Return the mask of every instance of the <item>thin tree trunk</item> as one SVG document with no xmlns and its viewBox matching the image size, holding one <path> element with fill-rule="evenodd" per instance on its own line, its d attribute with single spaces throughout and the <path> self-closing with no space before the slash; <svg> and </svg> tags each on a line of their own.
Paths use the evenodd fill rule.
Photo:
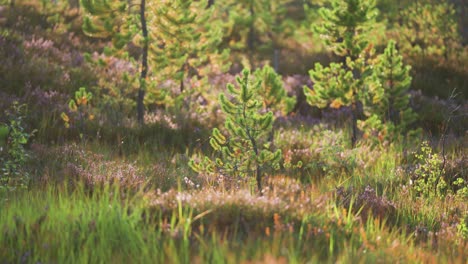
<svg viewBox="0 0 468 264">
<path fill-rule="evenodd" d="M 253 61 L 254 45 L 255 34 L 254 29 L 254 19 L 255 13 L 253 5 L 253 0 L 250 1 L 250 6 L 249 11 L 250 9 L 250 14 L 252 21 L 249 28 L 248 39 L 247 38 L 248 44 L 247 42 L 248 47 L 250 68 L 253 69 L 254 69 Z"/>
<path fill-rule="evenodd" d="M 261 168 L 259 164 L 256 164 L 256 179 L 259 195 L 261 196 L 263 195 L 262 190 L 262 183 L 261 185 L 262 177 L 262 173 Z M 257 146 L 256 140 L 252 137 L 249 130 L 246 131 L 248 132 L 247 134 L 252 144 L 256 158 L 259 156 L 259 152 Z"/>
<path fill-rule="evenodd" d="M 138 121 L 140 125 L 144 125 L 144 111 L 145 113 L 144 104 L 144 99 L 146 87 L 146 81 L 148 70 L 148 33 L 145 14 L 145 8 L 146 0 L 141 0 L 140 9 L 140 19 L 142 31 L 143 38 L 142 57 L 142 64 L 140 80 L 140 87 L 138 93 L 137 105 L 137 109 Z"/>
<path fill-rule="evenodd" d="M 261 167 L 257 162 L 256 167 L 256 179 L 259 195 L 261 196 L 263 195 L 262 190 L 262 183 L 261 185 L 262 177 L 262 172 Z M 251 129 L 248 129 L 245 131 L 251 143 L 255 154 L 255 158 L 258 158 L 259 154 L 259 152 L 255 138 L 251 135 L 250 130 Z M 245 106 L 244 105 L 243 114 L 244 120 L 247 119 Z"/>
<path fill-rule="evenodd" d="M 279 72 L 279 53 L 280 55 L 279 49 L 275 47 L 274 51 L 273 62 L 274 68 L 277 73 Z"/>
<path fill-rule="evenodd" d="M 355 148 L 357 139 L 357 119 L 358 113 L 357 108 L 357 104 L 358 103 L 354 102 L 352 104 L 352 139 L 351 137 L 352 148 Z"/>
<path fill-rule="evenodd" d="M 263 194 L 262 189 L 261 179 L 262 181 L 262 177 L 261 173 L 262 174 L 261 170 L 260 165 L 257 165 L 256 172 L 256 178 L 258 190 L 260 196 L 264 195 Z"/>
</svg>

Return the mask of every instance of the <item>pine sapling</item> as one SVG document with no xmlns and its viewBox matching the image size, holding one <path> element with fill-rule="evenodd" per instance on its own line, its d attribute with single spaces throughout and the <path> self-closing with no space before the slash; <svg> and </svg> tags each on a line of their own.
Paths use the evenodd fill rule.
<svg viewBox="0 0 468 264">
<path fill-rule="evenodd" d="M 267 168 L 279 169 L 281 156 L 281 150 L 274 151 L 270 150 L 270 142 L 268 142 L 268 136 L 272 128 L 274 117 L 271 111 L 264 113 L 259 92 L 261 85 L 261 80 L 251 80 L 249 70 L 244 70 L 241 77 L 237 77 L 238 87 L 231 84 L 227 85 L 229 96 L 221 94 L 219 100 L 223 112 L 226 116 L 224 127 L 222 130 L 215 128 L 210 139 L 210 144 L 217 156 L 214 160 L 205 156 L 198 162 L 192 159 L 189 164 L 196 172 L 213 174 L 215 173 L 230 177 L 254 177 L 256 181 L 259 194 L 262 195 L 262 178 Z"/>
<path fill-rule="evenodd" d="M 85 15 L 83 19 L 83 30 L 88 36 L 99 38 L 111 38 L 115 52 L 122 49 L 133 40 L 136 35 L 140 36 L 141 42 L 141 67 L 139 80 L 140 84 L 137 96 L 137 117 L 140 124 L 144 124 L 144 98 L 146 93 L 148 72 L 148 55 L 149 45 L 147 21 L 147 9 L 146 0 L 118 0 L 114 1 L 104 0 L 81 0 L 81 4 L 85 11 Z"/>
<path fill-rule="evenodd" d="M 402 56 L 399 54 L 394 41 L 390 41 L 387 46 L 383 54 L 377 56 L 373 69 L 373 74 L 372 79 L 376 85 L 369 86 L 369 91 L 365 100 L 365 109 L 364 113 L 369 117 L 367 120 L 360 122 L 359 126 L 368 134 L 370 130 L 379 133 L 379 137 L 383 137 L 391 139 L 407 131 L 410 126 L 416 119 L 416 115 L 409 106 L 410 96 L 408 92 L 411 84 L 410 66 L 404 65 Z"/>
<path fill-rule="evenodd" d="M 186 90 L 185 84 L 186 78 L 196 77 L 201 78 L 211 73 L 228 71 L 230 64 L 225 61 L 228 59 L 229 51 L 225 50 L 218 52 L 218 47 L 222 40 L 222 30 L 220 21 L 213 18 L 214 7 L 206 8 L 206 1 L 180 0 L 174 0 L 172 1 L 164 1 L 160 3 L 151 3 L 148 8 L 152 15 L 149 18 L 149 26 L 151 41 L 150 50 L 152 54 L 151 64 L 158 80 L 163 81 L 170 79 L 176 81 L 179 85 L 181 94 Z"/>
<path fill-rule="evenodd" d="M 280 75 L 276 73 L 274 69 L 267 65 L 262 68 L 257 69 L 254 74 L 256 80 L 261 80 L 261 87 L 260 85 L 259 93 L 262 99 L 264 109 L 271 111 L 285 115 L 292 111 L 296 102 L 295 97 L 289 97 L 284 87 L 283 82 Z"/>
<path fill-rule="evenodd" d="M 333 0 L 330 7 L 320 9 L 319 13 L 324 22 L 320 26 L 314 27 L 315 32 L 321 36 L 326 44 L 335 54 L 341 58 L 341 63 L 331 63 L 329 67 L 324 67 L 320 64 L 316 64 L 314 69 L 310 71 L 310 76 L 314 83 L 314 90 L 309 89 L 305 86 L 304 91 L 308 102 L 319 107 L 324 107 L 328 106 L 336 108 L 343 106 L 350 106 L 352 111 L 352 134 L 351 141 L 353 148 L 357 140 L 357 120 L 361 116 L 362 108 L 362 98 L 366 94 L 367 90 L 366 78 L 370 75 L 370 68 L 367 62 L 368 58 L 373 52 L 372 46 L 369 43 L 369 34 L 373 29 L 378 12 L 375 6 L 375 0 Z"/>
</svg>

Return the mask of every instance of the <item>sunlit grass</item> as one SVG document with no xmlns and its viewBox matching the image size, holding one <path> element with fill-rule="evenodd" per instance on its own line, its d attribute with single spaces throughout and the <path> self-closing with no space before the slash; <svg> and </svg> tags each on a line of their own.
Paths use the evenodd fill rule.
<svg viewBox="0 0 468 264">
<path fill-rule="evenodd" d="M 398 206 L 399 221 L 388 223 L 386 218 L 370 217 L 364 222 L 361 217 L 362 207 L 357 207 L 353 197 L 348 208 L 342 207 L 333 194 L 320 193 L 315 185 L 305 185 L 282 176 L 269 179 L 268 190 L 261 198 L 247 189 L 224 191 L 208 188 L 200 190 L 185 191 L 179 188 L 165 193 L 158 191 L 129 191 L 116 186 L 102 185 L 90 189 L 81 183 L 71 186 L 50 184 L 44 188 L 34 188 L 27 192 L 17 193 L 4 199 L 0 217 L 1 244 L 0 257 L 9 262 L 63 262 L 72 263 L 105 262 L 174 263 L 211 262 L 236 263 L 244 261 L 271 261 L 299 263 L 310 261 L 410 261 L 423 262 L 427 261 L 460 262 L 466 255 L 463 250 L 468 244 L 455 236 L 435 239 L 451 241 L 457 248 L 434 242 L 435 231 L 446 232 L 451 230 L 440 226 L 439 211 L 426 207 L 415 203 Z M 460 206 L 453 201 L 450 206 Z"/>
</svg>

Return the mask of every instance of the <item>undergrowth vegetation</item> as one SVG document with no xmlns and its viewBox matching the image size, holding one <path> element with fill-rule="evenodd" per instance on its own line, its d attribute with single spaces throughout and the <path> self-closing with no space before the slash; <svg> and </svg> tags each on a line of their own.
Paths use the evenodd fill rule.
<svg viewBox="0 0 468 264">
<path fill-rule="evenodd" d="M 447 4 L 432 0 L 414 1 L 373 0 L 279 1 L 175 1 L 0 0 L 0 203 L 0 263 L 394 263 L 466 263 L 468 259 L 468 130 L 466 20 L 462 15 L 465 8 L 458 0 Z"/>
</svg>

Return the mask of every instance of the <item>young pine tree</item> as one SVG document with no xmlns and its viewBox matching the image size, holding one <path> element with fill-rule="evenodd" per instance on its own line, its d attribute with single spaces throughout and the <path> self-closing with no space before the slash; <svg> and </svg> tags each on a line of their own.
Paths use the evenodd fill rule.
<svg viewBox="0 0 468 264">
<path fill-rule="evenodd" d="M 313 28 L 316 34 L 320 35 L 328 47 L 337 55 L 343 59 L 342 62 L 346 63 L 345 57 L 350 57 L 354 60 L 368 47 L 370 35 L 369 34 L 374 28 L 376 24 L 376 19 L 378 11 L 375 5 L 375 0 L 330 0 L 330 7 L 323 7 L 318 10 L 323 22 Z"/>
<path fill-rule="evenodd" d="M 149 6 L 149 11 L 153 14 L 149 20 L 149 26 L 152 43 L 150 47 L 153 55 L 152 60 L 152 67 L 156 74 L 157 79 L 162 80 L 170 79 L 179 82 L 181 93 L 185 89 L 184 84 L 184 80 L 193 76 L 202 77 L 214 72 L 225 72 L 228 68 L 230 63 L 226 63 L 229 54 L 228 50 L 218 53 L 218 47 L 222 39 L 222 28 L 219 20 L 213 19 L 213 7 L 207 8 L 207 1 L 174 0 L 172 1 L 157 1 Z"/>
<path fill-rule="evenodd" d="M 296 102 L 295 98 L 287 96 L 287 93 L 284 87 L 283 82 L 280 75 L 276 73 L 274 69 L 267 65 L 262 68 L 257 69 L 254 73 L 255 79 L 261 81 L 261 85 L 259 91 L 260 97 L 262 98 L 263 106 L 266 111 L 271 111 L 285 115 L 292 111 Z"/>
<path fill-rule="evenodd" d="M 365 95 L 367 90 L 367 86 L 372 85 L 366 82 L 367 77 L 371 75 L 371 70 L 367 63 L 367 58 L 372 51 L 368 38 L 371 31 L 375 23 L 375 19 L 378 13 L 375 4 L 375 0 L 332 0 L 329 8 L 324 7 L 318 11 L 324 22 L 315 28 L 316 33 L 322 36 L 326 45 L 337 55 L 341 58 L 341 63 L 331 63 L 329 67 L 324 67 L 320 64 L 316 64 L 314 69 L 309 72 L 311 78 L 314 83 L 313 91 L 305 87 L 304 92 L 309 103 L 322 108 L 328 105 L 332 107 L 338 108 L 342 106 L 351 106 L 352 112 L 352 134 L 351 141 L 354 148 L 357 138 L 357 119 L 361 115 L 362 99 Z"/>
<path fill-rule="evenodd" d="M 229 66 L 223 59 L 227 57 L 228 53 L 218 54 L 217 47 L 221 39 L 221 31 L 218 23 L 210 19 L 212 10 L 206 8 L 206 1 L 179 0 L 169 1 L 125 0 L 82 0 L 83 6 L 87 13 L 85 18 L 83 28 L 86 33 L 92 37 L 111 38 L 115 48 L 120 49 L 124 47 L 129 43 L 140 43 L 141 49 L 141 64 L 140 87 L 137 99 L 138 121 L 143 124 L 144 112 L 144 100 L 147 90 L 152 88 L 147 83 L 148 77 L 158 82 L 169 79 L 179 81 L 181 90 L 184 90 L 184 79 L 193 75 L 201 75 L 218 67 L 224 69 Z M 157 100 L 162 100 L 164 95 L 158 90 L 150 90 Z M 152 69 L 149 73 L 149 61 Z M 203 73 L 200 68 L 206 69 Z"/>
<path fill-rule="evenodd" d="M 256 181 L 260 195 L 262 191 L 262 178 L 266 168 L 271 167 L 275 169 L 279 169 L 279 162 L 281 158 L 281 149 L 274 152 L 269 149 L 268 136 L 271 130 L 274 119 L 272 112 L 263 113 L 262 106 L 258 93 L 261 86 L 261 81 L 250 79 L 250 75 L 249 70 L 244 70 L 241 77 L 237 77 L 238 88 L 231 84 L 226 85 L 230 96 L 222 94 L 219 99 L 222 109 L 226 117 L 224 128 L 224 134 L 217 128 L 213 129 L 210 145 L 219 156 L 213 160 L 205 156 L 201 162 L 196 162 L 192 159 L 189 164 L 191 168 L 198 172 L 215 173 L 231 177 L 254 177 Z"/>
<path fill-rule="evenodd" d="M 137 97 L 137 103 L 138 123 L 144 124 L 144 100 L 146 89 L 146 81 L 148 73 L 148 33 L 146 13 L 146 0 L 80 0 L 85 11 L 85 15 L 83 23 L 83 29 L 86 34 L 92 37 L 101 38 L 111 38 L 113 45 L 116 49 L 123 49 L 137 35 L 141 35 L 141 59 L 140 86 Z"/>
<path fill-rule="evenodd" d="M 377 132 L 382 136 L 396 136 L 405 132 L 416 119 L 416 115 L 409 106 L 410 95 L 408 93 L 411 83 L 410 66 L 404 65 L 402 56 L 399 54 L 394 41 L 390 41 L 387 46 L 383 54 L 378 55 L 375 62 L 372 77 L 377 85 L 372 86 L 367 95 L 365 114 L 370 118 L 360 123 L 360 127 L 366 127 Z"/>
<path fill-rule="evenodd" d="M 413 59 L 425 59 L 429 57 L 438 59 L 442 59 L 446 61 L 450 59 L 450 55 L 456 54 L 456 50 L 460 45 L 460 39 L 457 20 L 456 10 L 454 6 L 446 1 L 422 0 L 424 1 L 415 1 L 408 7 L 402 10 L 400 14 L 399 22 L 396 26 L 396 37 L 401 38 L 402 51 L 408 55 Z"/>
<path fill-rule="evenodd" d="M 254 55 L 259 52 L 274 49 L 280 35 L 284 33 L 287 25 L 286 12 L 286 7 L 288 3 L 293 2 L 290 0 L 223 0 L 214 3 L 217 15 L 225 22 L 224 27 L 224 38 L 231 50 L 247 54 L 248 61 L 243 61 L 244 66 L 255 68 Z"/>
</svg>

